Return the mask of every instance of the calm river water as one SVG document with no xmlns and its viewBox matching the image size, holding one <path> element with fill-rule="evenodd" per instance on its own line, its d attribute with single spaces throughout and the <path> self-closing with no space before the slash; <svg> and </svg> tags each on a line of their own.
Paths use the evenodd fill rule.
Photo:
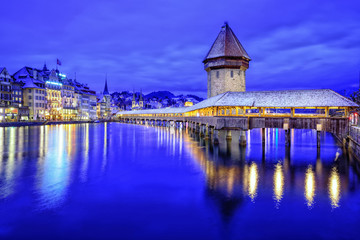
<svg viewBox="0 0 360 240">
<path fill-rule="evenodd" d="M 262 147 L 260 130 L 251 130 L 248 135 L 248 146 L 241 149 L 236 141 L 231 142 L 221 141 L 220 146 L 213 146 L 190 133 L 174 129 L 114 123 L 0 128 L 0 239 L 228 239 L 360 239 L 360 168 L 356 161 L 352 159 L 338 146 L 331 134 L 323 134 L 320 152 L 316 147 L 316 132 L 309 130 L 297 130 L 292 132 L 292 147 L 285 150 L 284 133 L 281 129 L 267 129 L 266 134 L 266 145 Z"/>
</svg>

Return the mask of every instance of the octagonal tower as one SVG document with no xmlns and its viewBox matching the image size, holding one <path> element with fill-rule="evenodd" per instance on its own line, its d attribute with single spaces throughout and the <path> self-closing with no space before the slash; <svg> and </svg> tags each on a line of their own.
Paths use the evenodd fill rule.
<svg viewBox="0 0 360 240">
<path fill-rule="evenodd" d="M 245 50 L 227 23 L 225 23 L 208 53 L 203 62 L 204 63 L 204 67 L 208 74 L 208 98 L 228 91 L 237 92 L 246 91 L 245 71 L 248 70 L 250 58 Z"/>
</svg>

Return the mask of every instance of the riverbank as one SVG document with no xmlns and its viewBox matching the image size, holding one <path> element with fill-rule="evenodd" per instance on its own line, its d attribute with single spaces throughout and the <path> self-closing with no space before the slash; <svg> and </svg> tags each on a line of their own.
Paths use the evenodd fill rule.
<svg viewBox="0 0 360 240">
<path fill-rule="evenodd" d="M 33 121 L 31 122 L 4 122 L 0 123 L 0 127 L 15 127 L 28 126 L 32 126 L 49 125 L 68 124 L 75 124 L 88 123 L 92 123 L 95 121 Z M 98 120 L 101 122 L 107 122 L 107 120 Z"/>
</svg>

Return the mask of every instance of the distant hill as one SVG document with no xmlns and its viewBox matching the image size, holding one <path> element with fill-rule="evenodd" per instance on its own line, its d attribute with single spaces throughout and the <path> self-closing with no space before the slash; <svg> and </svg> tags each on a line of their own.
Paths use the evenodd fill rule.
<svg viewBox="0 0 360 240">
<path fill-rule="evenodd" d="M 195 104 L 199 102 L 204 100 L 204 99 L 195 95 L 190 94 L 186 95 L 181 94 L 181 95 L 176 96 L 169 91 L 156 91 L 143 96 L 144 104 L 145 108 L 149 109 L 150 108 L 173 107 L 183 107 L 186 101 L 190 101 Z M 124 91 L 122 92 L 117 92 L 111 93 L 112 99 L 115 105 L 116 105 L 122 109 L 131 110 L 132 105 L 133 93 L 128 91 Z M 138 103 L 140 96 L 140 92 L 135 92 L 135 98 Z"/>
<path fill-rule="evenodd" d="M 155 98 L 160 99 L 168 98 L 171 99 L 175 97 L 176 96 L 172 93 L 168 91 L 155 91 L 157 92 L 153 92 L 146 95 L 144 97 L 148 99 L 151 99 L 155 97 Z"/>
</svg>

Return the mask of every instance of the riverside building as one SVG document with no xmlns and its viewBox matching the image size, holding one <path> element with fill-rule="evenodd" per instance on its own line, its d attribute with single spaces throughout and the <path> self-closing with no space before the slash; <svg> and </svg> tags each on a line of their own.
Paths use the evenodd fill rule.
<svg viewBox="0 0 360 240">
<path fill-rule="evenodd" d="M 88 87 L 86 84 L 79 83 L 78 81 L 70 79 L 64 74 L 57 70 L 49 70 L 45 63 L 42 69 L 28 67 L 24 67 L 17 71 L 11 76 L 5 68 L 0 68 L 0 89 L 1 93 L 0 104 L 0 122 L 21 121 L 49 121 L 88 120 L 93 120 L 97 119 L 96 108 L 96 92 Z"/>
</svg>

